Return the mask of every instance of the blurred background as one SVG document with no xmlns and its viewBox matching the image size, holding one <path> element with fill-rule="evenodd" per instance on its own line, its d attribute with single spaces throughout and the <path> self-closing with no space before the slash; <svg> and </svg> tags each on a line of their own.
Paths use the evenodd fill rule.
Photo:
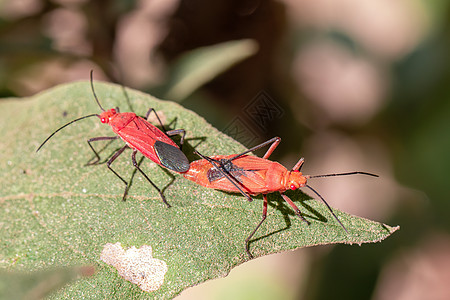
<svg viewBox="0 0 450 300">
<path fill-rule="evenodd" d="M 95 79 L 115 82 L 150 93 L 159 98 L 176 101 L 200 114 L 216 127 L 249 147 L 274 136 L 281 136 L 282 142 L 271 158 L 290 168 L 302 156 L 306 158 L 304 173 L 319 174 L 360 170 L 380 174 L 380 179 L 353 177 L 311 180 L 310 184 L 318 190 L 332 206 L 350 213 L 392 225 L 401 225 L 401 230 L 381 243 L 358 246 L 335 245 L 309 248 L 264 257 L 238 267 L 226 278 L 211 281 L 183 292 L 177 299 L 437 299 L 450 299 L 450 195 L 448 171 L 450 167 L 450 1 L 386 0 L 369 1 L 347 0 L 215 0 L 145 0 L 86 0 L 0 0 L 0 97 L 25 97 L 62 83 L 88 79 L 90 70 L 95 69 Z"/>
</svg>

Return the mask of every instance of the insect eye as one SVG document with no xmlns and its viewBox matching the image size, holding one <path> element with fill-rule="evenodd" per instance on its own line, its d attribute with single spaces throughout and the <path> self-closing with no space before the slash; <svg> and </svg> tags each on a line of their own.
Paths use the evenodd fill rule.
<svg viewBox="0 0 450 300">
<path fill-rule="evenodd" d="M 296 190 L 297 188 L 297 186 L 293 184 L 291 184 L 290 187 L 291 190 Z"/>
<path fill-rule="evenodd" d="M 107 121 L 107 119 L 103 117 L 103 118 L 100 119 L 101 123 L 106 123 Z"/>
</svg>

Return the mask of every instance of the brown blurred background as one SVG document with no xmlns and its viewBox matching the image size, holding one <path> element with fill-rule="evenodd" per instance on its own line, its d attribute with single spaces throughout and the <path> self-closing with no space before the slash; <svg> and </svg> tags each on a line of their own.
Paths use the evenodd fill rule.
<svg viewBox="0 0 450 300">
<path fill-rule="evenodd" d="M 279 0 L 154 1 L 104 0 L 92 1 L 74 0 L 0 0 L 0 96 L 5 97 L 21 97 L 31 95 L 61 83 L 88 79 L 90 69 L 94 69 L 96 79 L 117 82 L 152 94 L 157 97 L 176 101 L 202 115 L 212 124 L 249 147 L 274 136 L 284 139 L 272 158 L 290 167 L 303 155 L 306 159 L 304 173 L 314 174 L 360 170 L 377 173 L 382 177 L 377 180 L 358 177 L 336 178 L 311 182 L 332 206 L 353 214 L 393 225 L 401 225 L 401 230 L 382 243 L 359 246 L 335 246 L 317 247 L 264 257 L 238 267 L 225 279 L 215 280 L 186 291 L 177 299 L 450 299 L 450 195 L 448 171 L 450 167 L 450 34 L 450 5 L 449 1 L 397 0 L 360 1 L 354 0 Z M 218 44 L 241 39 L 253 39 L 257 44 L 246 58 L 225 68 L 214 66 L 216 73 L 192 84 L 189 92 L 175 93 L 169 88 L 180 74 L 180 65 L 190 64 L 190 70 L 204 68 L 209 71 L 203 50 Z M 221 55 L 233 57 L 242 53 L 234 48 Z"/>
</svg>

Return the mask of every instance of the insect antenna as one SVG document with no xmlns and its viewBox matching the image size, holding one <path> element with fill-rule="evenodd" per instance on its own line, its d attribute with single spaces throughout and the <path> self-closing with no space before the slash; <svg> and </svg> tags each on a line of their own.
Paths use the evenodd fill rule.
<svg viewBox="0 0 450 300">
<path fill-rule="evenodd" d="M 93 93 L 95 99 L 98 105 L 102 111 L 106 111 L 105 110 L 101 105 L 98 99 L 94 89 L 93 80 L 93 70 L 91 70 L 90 73 L 90 81 L 91 89 Z"/>
<path fill-rule="evenodd" d="M 44 145 L 44 144 L 58 132 L 69 125 L 80 120 L 91 117 L 95 116 L 99 117 L 98 116 L 97 114 L 92 114 L 90 115 L 84 116 L 77 119 L 73 120 L 59 128 L 55 131 L 40 145 L 36 151 L 37 153 Z"/>
<path fill-rule="evenodd" d="M 372 173 L 356 171 L 356 172 L 338 173 L 331 174 L 317 175 L 309 175 L 308 179 L 309 178 L 321 178 L 326 177 L 341 176 L 354 175 L 358 174 L 371 176 L 376 177 L 380 177 L 377 175 Z"/>
<path fill-rule="evenodd" d="M 91 115 L 84 116 L 71 121 L 68 123 L 59 128 L 55 131 L 37 148 L 36 152 L 38 152 L 50 138 L 51 138 L 58 132 L 69 125 L 80 120 L 91 117 L 96 116 L 98 117 L 100 115 L 96 114 L 89 114 Z M 95 99 L 98 105 L 102 111 L 105 111 L 103 107 L 101 105 L 98 99 L 94 89 L 93 80 L 93 70 L 91 70 L 90 73 L 90 81 L 91 89 L 93 93 Z"/>
<path fill-rule="evenodd" d="M 122 92 L 124 95 L 131 112 L 133 112 L 135 111 L 131 103 L 130 97 L 129 96 L 124 85 L 123 84 L 123 77 L 121 73 L 119 71 L 119 80 L 118 78 L 121 88 Z"/>
<path fill-rule="evenodd" d="M 331 212 L 334 217 L 345 231 L 348 233 L 348 231 L 344 225 L 341 222 L 335 214 L 332 209 L 323 197 L 314 189 L 311 186 L 307 185 L 305 186 L 308 188 L 318 196 L 321 200 L 327 207 L 330 212 Z"/>
</svg>

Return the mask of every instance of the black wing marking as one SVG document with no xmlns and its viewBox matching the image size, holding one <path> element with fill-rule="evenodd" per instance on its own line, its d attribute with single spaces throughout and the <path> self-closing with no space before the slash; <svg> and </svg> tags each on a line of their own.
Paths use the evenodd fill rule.
<svg viewBox="0 0 450 300">
<path fill-rule="evenodd" d="M 240 179 L 241 176 L 246 176 L 246 172 L 252 172 L 259 171 L 256 169 L 246 169 L 239 167 L 232 162 L 231 160 L 227 159 L 222 159 L 217 162 L 220 164 L 220 168 L 226 173 L 232 177 L 237 181 L 242 184 L 243 183 Z M 209 169 L 207 173 L 207 177 L 210 183 L 225 177 L 224 173 L 219 171 L 216 167 L 213 167 Z"/>
<path fill-rule="evenodd" d="M 160 160 L 161 164 L 165 167 L 171 170 L 182 173 L 187 172 L 189 169 L 190 165 L 188 160 L 184 153 L 178 148 L 166 143 L 157 140 L 154 144 L 154 148 L 157 155 Z"/>
</svg>

